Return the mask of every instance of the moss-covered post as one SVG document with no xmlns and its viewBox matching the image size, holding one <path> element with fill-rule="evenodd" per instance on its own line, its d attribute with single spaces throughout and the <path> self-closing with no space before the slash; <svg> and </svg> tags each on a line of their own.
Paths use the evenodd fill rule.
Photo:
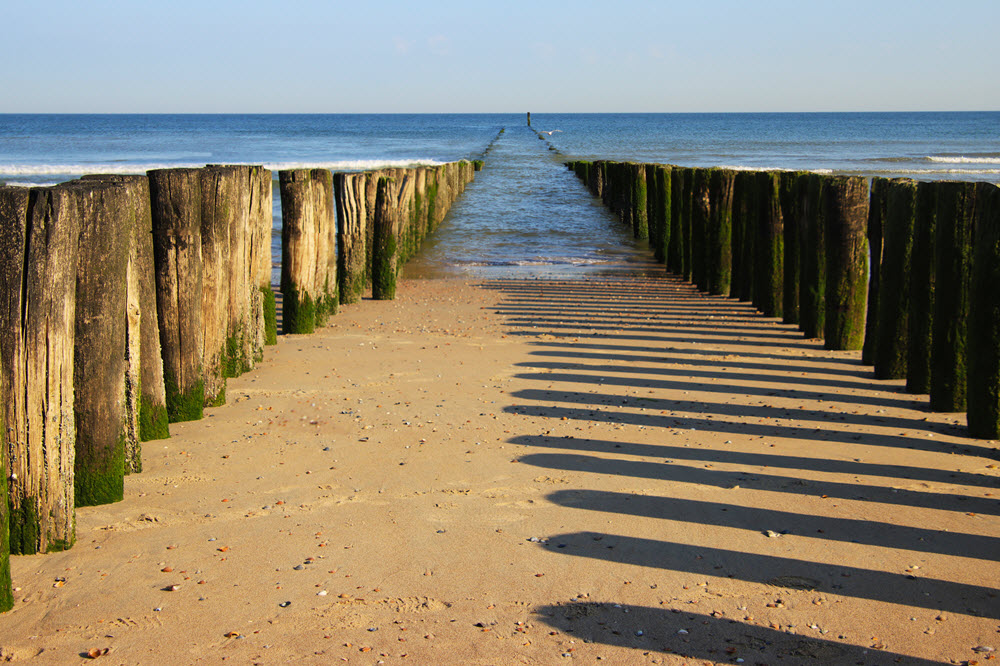
<svg viewBox="0 0 1000 666">
<path fill-rule="evenodd" d="M 337 267 L 339 299 L 341 304 L 357 303 L 361 300 L 365 285 L 366 237 L 365 225 L 367 216 L 365 192 L 367 176 L 363 173 L 334 173 L 334 184 L 338 232 L 337 240 L 338 248 L 338 262 Z M 429 203 L 429 218 L 433 229 L 434 206 L 433 197 Z M 434 177 L 436 181 L 437 171 L 433 169 Z"/>
<path fill-rule="evenodd" d="M 829 177 L 824 187 L 822 201 L 825 226 L 826 268 L 826 318 L 824 330 L 825 348 L 833 350 L 860 350 L 863 345 L 864 336 L 868 270 L 866 228 L 867 224 L 869 195 L 867 181 L 862 177 Z"/>
<path fill-rule="evenodd" d="M 396 228 L 393 207 L 393 201 L 397 184 L 392 178 L 380 177 L 378 183 L 378 187 L 375 208 L 375 228 L 373 254 L 373 298 L 377 300 L 392 300 L 395 296 L 398 252 Z"/>
<path fill-rule="evenodd" d="M 909 282 L 915 213 L 917 186 L 914 181 L 907 179 L 894 179 L 885 186 L 885 209 L 882 225 L 882 245 L 878 305 L 874 314 L 869 306 L 868 318 L 877 317 L 876 336 L 873 356 L 874 374 L 877 379 L 900 379 L 906 376 L 908 352 Z M 871 256 L 877 255 L 873 249 Z M 873 267 L 871 274 L 876 275 Z"/>
<path fill-rule="evenodd" d="M 862 351 L 861 362 L 865 365 L 874 365 L 878 343 L 879 307 L 883 245 L 883 231 L 885 224 L 887 203 L 890 179 L 877 177 L 872 179 L 870 189 L 870 198 L 867 231 L 869 247 L 870 275 L 868 293 L 865 337 Z"/>
<path fill-rule="evenodd" d="M 13 609 L 13 593 L 9 559 L 10 555 L 9 526 L 10 528 L 9 515 L 10 511 L 7 481 L 7 460 L 5 426 L 0 412 L 0 613 Z M 0 384 L 0 391 L 4 390 Z M 0 370 L 0 376 L 4 375 Z"/>
<path fill-rule="evenodd" d="M 783 257 L 782 318 L 784 323 L 798 324 L 799 314 L 801 211 L 802 198 L 801 191 L 805 186 L 804 172 L 783 172 L 780 177 L 780 191 L 781 211 L 783 222 Z"/>
<path fill-rule="evenodd" d="M 732 264 L 732 225 L 733 191 L 736 171 L 724 169 L 711 169 L 710 174 L 710 207 L 709 222 L 706 235 L 707 263 L 707 287 L 710 294 L 728 296 L 730 291 Z"/>
<path fill-rule="evenodd" d="M 31 189 L 26 199 L 24 189 L 0 187 L 0 250 L 4 255 L 0 264 L 3 306 L 0 310 L 0 355 L 7 400 L 3 402 L 6 435 L 11 554 L 30 554 L 68 549 L 75 540 L 75 505 L 74 478 L 76 433 L 74 407 L 74 348 L 76 305 L 76 278 L 82 210 L 82 189 L 69 185 Z"/>
<path fill-rule="evenodd" d="M 968 353 L 967 349 L 967 327 L 969 308 L 969 293 L 972 258 L 972 239 L 976 184 L 959 182 L 939 182 L 935 226 L 935 293 L 941 297 L 935 298 L 932 320 L 930 403 L 930 410 L 944 412 L 960 412 L 966 409 Z"/>
<path fill-rule="evenodd" d="M 202 314 L 203 289 L 201 265 L 201 174 L 199 169 L 164 169 L 147 172 L 149 177 L 158 311 L 168 418 L 172 422 L 202 419 L 205 400 L 205 389 L 202 373 L 203 337 Z"/>
<path fill-rule="evenodd" d="M 654 165 L 653 178 L 656 184 L 657 197 L 655 203 L 656 208 L 655 213 L 657 228 L 657 238 L 654 244 L 654 251 L 660 262 L 665 264 L 668 271 L 676 270 L 674 266 L 670 265 L 669 258 L 672 239 L 672 178 L 670 165 Z"/>
<path fill-rule="evenodd" d="M 968 330 L 968 357 L 973 360 L 968 367 L 967 419 L 970 436 L 989 440 L 1000 438 L 1000 347 L 997 343 L 1000 338 L 1000 229 L 1000 188 L 992 184 L 982 183 L 977 185 L 974 248 L 970 290 L 970 300 Z"/>
<path fill-rule="evenodd" d="M 321 236 L 316 216 L 312 186 L 312 171 L 307 169 L 279 171 L 279 177 L 282 217 L 282 255 L 281 290 L 283 298 L 283 333 L 288 334 L 311 334 L 316 326 L 317 294 L 313 293 L 318 268 L 317 263 Z"/>
<path fill-rule="evenodd" d="M 316 256 L 316 271 L 312 290 L 315 296 L 317 326 L 327 326 L 329 317 L 338 313 L 339 301 L 337 289 L 336 219 L 334 206 L 332 173 L 326 169 L 312 169 L 310 183 L 313 212 L 317 235 Z"/>
<path fill-rule="evenodd" d="M 826 308 L 825 302 L 826 288 L 826 271 L 825 226 L 822 203 L 825 177 L 811 172 L 806 178 L 806 184 L 802 222 L 802 235 L 800 273 L 801 271 L 799 313 L 799 326 L 806 338 L 822 338 L 825 330 Z"/>
<path fill-rule="evenodd" d="M 663 247 L 661 226 L 660 185 L 657 180 L 656 171 L 658 165 L 649 163 L 641 165 L 647 189 L 646 204 L 646 216 L 648 223 L 648 241 L 656 262 L 663 263 L 664 259 L 662 251 Z"/>
<path fill-rule="evenodd" d="M 630 186 L 630 214 L 633 234 L 636 239 L 645 240 L 649 239 L 648 198 L 648 186 L 646 176 L 646 168 L 645 164 L 628 163 L 627 168 L 628 179 Z"/>
<path fill-rule="evenodd" d="M 783 287 L 784 279 L 783 264 L 784 252 L 783 245 L 784 235 L 781 211 L 780 189 L 781 177 L 779 172 L 765 171 L 756 173 L 757 215 L 757 232 L 754 241 L 754 305 L 767 317 L 781 317 L 783 313 Z"/>
<path fill-rule="evenodd" d="M 708 291 L 707 279 L 708 269 L 707 265 L 708 257 L 706 238 L 707 229 L 711 213 L 711 202 L 709 190 L 710 169 L 696 168 L 692 170 L 690 227 L 691 281 L 702 291 Z"/>
<path fill-rule="evenodd" d="M 733 188 L 733 197 L 731 227 L 731 264 L 730 297 L 741 298 L 746 283 L 749 271 L 744 258 L 744 245 L 746 241 L 746 230 L 748 214 L 747 205 L 747 188 L 752 185 L 752 178 L 750 172 L 740 171 L 735 174 Z"/>
<path fill-rule="evenodd" d="M 680 276 L 684 276 L 686 272 L 684 249 L 685 242 L 684 229 L 682 224 L 684 189 L 684 169 L 679 167 L 672 167 L 670 174 L 670 187 L 671 191 L 670 212 L 670 241 L 667 252 L 667 264 L 670 271 Z"/>
<path fill-rule="evenodd" d="M 908 393 L 925 394 L 930 392 L 932 323 L 935 287 L 935 266 L 934 257 L 937 192 L 936 182 L 918 182 L 917 189 L 913 239 L 908 280 L 910 312 L 915 316 L 908 317 L 908 347 L 906 373 L 906 389 Z"/>
<path fill-rule="evenodd" d="M 74 409 L 76 424 L 76 447 L 74 481 L 76 506 L 91 506 L 121 501 L 124 491 L 126 420 L 125 400 L 126 358 L 126 290 L 132 230 L 129 226 L 129 203 L 126 190 L 118 184 L 99 181 L 78 181 L 69 185 L 79 189 L 82 205 L 76 284 L 74 383 Z"/>
</svg>

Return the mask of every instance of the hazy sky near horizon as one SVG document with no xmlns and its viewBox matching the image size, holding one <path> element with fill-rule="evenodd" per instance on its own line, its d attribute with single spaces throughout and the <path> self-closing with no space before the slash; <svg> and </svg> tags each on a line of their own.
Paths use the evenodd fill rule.
<svg viewBox="0 0 1000 666">
<path fill-rule="evenodd" d="M 208 113 L 585 112 L 1000 110 L 1000 88 L 995 75 L 1000 62 L 1000 0 L 952 0 L 948 3 L 907 0 L 701 0 L 697 2 L 651 1 L 498 2 L 385 0 L 375 3 L 328 1 L 198 0 L 147 1 L 7 0 L 0 16 L 6 27 L 0 46 L 0 112 L 204 112 Z"/>
</svg>

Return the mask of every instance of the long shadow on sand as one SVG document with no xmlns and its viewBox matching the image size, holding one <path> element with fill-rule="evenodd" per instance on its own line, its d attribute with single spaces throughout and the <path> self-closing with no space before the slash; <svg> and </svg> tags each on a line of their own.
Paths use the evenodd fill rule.
<svg viewBox="0 0 1000 666">
<path fill-rule="evenodd" d="M 682 611 L 612 603 L 574 602 L 540 607 L 536 611 L 547 625 L 584 641 L 675 654 L 687 659 L 709 660 L 714 663 L 736 663 L 737 658 L 748 664 L 786 663 L 939 666 L 945 663 L 908 656 L 882 649 L 867 648 L 817 637 L 806 636 L 718 617 Z"/>
</svg>

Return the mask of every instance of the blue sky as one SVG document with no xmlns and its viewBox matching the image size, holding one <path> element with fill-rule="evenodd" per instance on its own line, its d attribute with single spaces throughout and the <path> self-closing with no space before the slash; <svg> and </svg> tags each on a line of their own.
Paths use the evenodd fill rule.
<svg viewBox="0 0 1000 666">
<path fill-rule="evenodd" d="M 645 2 L 621 0 L 559 2 L 385 1 L 380 2 L 220 0 L 124 1 L 4 0 L 0 20 L 5 25 L 0 45 L 0 112 L 553 112 L 821 111 L 868 110 L 1000 110 L 1000 37 L 1000 0 L 901 1 L 715 0 Z"/>
</svg>

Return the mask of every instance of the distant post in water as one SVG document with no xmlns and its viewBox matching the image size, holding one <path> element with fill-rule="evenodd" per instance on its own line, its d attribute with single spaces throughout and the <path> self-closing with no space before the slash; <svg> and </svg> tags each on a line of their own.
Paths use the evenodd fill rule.
<svg viewBox="0 0 1000 666">
<path fill-rule="evenodd" d="M 527 112 L 527 126 L 531 126 L 531 113 L 529 112 Z"/>
</svg>

